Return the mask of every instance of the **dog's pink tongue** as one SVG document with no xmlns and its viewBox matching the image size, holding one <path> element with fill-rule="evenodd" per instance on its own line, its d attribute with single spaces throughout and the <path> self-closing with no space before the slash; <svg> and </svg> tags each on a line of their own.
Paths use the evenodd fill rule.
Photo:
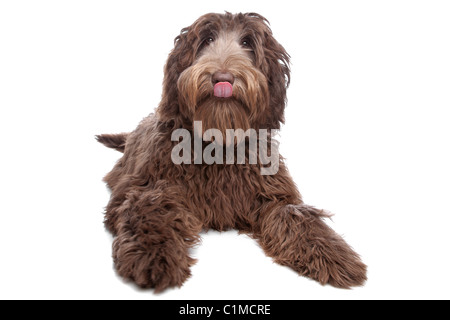
<svg viewBox="0 0 450 320">
<path fill-rule="evenodd" d="M 218 82 L 214 87 L 214 96 L 221 98 L 228 98 L 232 96 L 233 87 L 232 86 L 229 82 Z"/>
</svg>

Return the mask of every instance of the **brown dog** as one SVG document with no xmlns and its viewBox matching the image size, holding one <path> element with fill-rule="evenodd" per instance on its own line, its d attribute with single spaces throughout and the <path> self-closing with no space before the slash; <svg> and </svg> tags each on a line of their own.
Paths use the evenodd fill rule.
<svg viewBox="0 0 450 320">
<path fill-rule="evenodd" d="M 166 63 L 162 100 L 155 113 L 148 116 L 131 134 L 101 135 L 96 138 L 107 146 L 125 153 L 105 179 L 112 192 L 110 201 L 106 209 L 105 225 L 114 234 L 113 255 L 117 272 L 124 278 L 133 280 L 139 286 L 160 291 L 172 286 L 181 286 L 190 274 L 190 267 L 195 261 L 189 255 L 189 249 L 198 242 L 200 232 L 211 228 L 217 230 L 237 229 L 257 239 L 266 254 L 282 265 L 289 266 L 301 275 L 342 288 L 362 285 L 366 279 L 366 267 L 352 248 L 322 220 L 328 216 L 321 210 L 305 205 L 281 157 L 277 153 L 270 129 L 279 129 L 284 120 L 287 87 L 290 79 L 289 56 L 284 49 L 274 38 L 265 18 L 255 13 L 237 14 L 205 14 L 191 26 L 182 30 Z M 261 143 L 269 145 L 273 171 L 265 172 L 268 162 L 263 160 Z M 243 162 L 230 162 L 238 150 L 244 150 Z M 183 132 L 183 148 L 174 149 L 181 144 L 178 137 L 174 139 L 174 132 Z M 251 148 L 252 133 L 256 133 L 259 146 Z M 183 153 L 181 164 L 174 161 L 174 156 L 179 156 L 179 151 Z M 202 156 L 209 156 L 216 161 L 202 161 Z M 228 138 L 233 130 L 240 133 Z M 220 153 L 222 147 L 228 154 Z"/>
</svg>

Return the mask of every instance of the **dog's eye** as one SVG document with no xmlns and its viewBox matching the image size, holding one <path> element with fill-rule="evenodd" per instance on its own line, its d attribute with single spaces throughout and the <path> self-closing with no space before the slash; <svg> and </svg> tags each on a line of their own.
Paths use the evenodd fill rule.
<svg viewBox="0 0 450 320">
<path fill-rule="evenodd" d="M 198 52 L 200 52 L 206 47 L 212 44 L 215 40 L 213 36 L 209 36 L 205 37 L 201 37 L 202 41 L 199 43 Z"/>
<path fill-rule="evenodd" d="M 241 41 L 241 46 L 245 48 L 251 48 L 251 41 L 249 39 L 245 38 L 242 40 Z"/>
</svg>

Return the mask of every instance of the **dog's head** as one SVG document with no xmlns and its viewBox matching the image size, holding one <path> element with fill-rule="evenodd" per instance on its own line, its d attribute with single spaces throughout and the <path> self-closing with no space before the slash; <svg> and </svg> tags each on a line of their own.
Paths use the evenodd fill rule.
<svg viewBox="0 0 450 320">
<path fill-rule="evenodd" d="M 286 90 L 290 80 L 289 56 L 285 50 L 274 38 L 268 22 L 265 18 L 256 13 L 236 14 L 224 13 L 226 14 L 207 14 L 201 17 L 192 25 L 182 30 L 175 40 L 175 46 L 167 61 L 163 86 L 163 98 L 157 112 L 161 120 L 166 121 L 174 120 L 188 126 L 196 120 L 202 121 L 204 130 L 215 128 L 225 133 L 225 129 L 279 129 L 284 120 L 284 111 L 286 100 Z"/>
</svg>

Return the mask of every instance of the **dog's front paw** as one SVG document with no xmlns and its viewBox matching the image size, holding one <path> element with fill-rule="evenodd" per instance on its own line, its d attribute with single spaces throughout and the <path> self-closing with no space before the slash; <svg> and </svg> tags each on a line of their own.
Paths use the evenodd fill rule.
<svg viewBox="0 0 450 320">
<path fill-rule="evenodd" d="M 132 281 L 142 288 L 154 288 L 157 293 L 171 287 L 180 287 L 190 275 L 190 267 L 196 261 L 188 256 L 185 248 L 171 240 L 160 242 L 156 244 L 141 243 L 126 235 L 122 234 L 115 239 L 113 246 L 113 254 L 115 266 L 118 274 L 124 278 Z"/>
<path fill-rule="evenodd" d="M 353 250 L 350 246 L 341 239 L 334 239 L 319 249 L 319 253 L 307 264 L 311 277 L 316 279 L 322 284 L 329 284 L 335 287 L 342 288 L 349 288 L 363 285 L 367 279 L 367 266 L 363 263 L 358 255 Z"/>
<path fill-rule="evenodd" d="M 322 284 L 329 284 L 341 288 L 348 288 L 363 285 L 366 280 L 366 267 L 356 252 L 337 234 L 324 222 L 322 218 L 330 216 L 323 211 L 307 205 L 289 205 L 270 212 L 263 221 L 260 242 L 265 252 L 279 263 L 290 267 L 301 275 L 306 276 L 318 281 Z"/>
</svg>

